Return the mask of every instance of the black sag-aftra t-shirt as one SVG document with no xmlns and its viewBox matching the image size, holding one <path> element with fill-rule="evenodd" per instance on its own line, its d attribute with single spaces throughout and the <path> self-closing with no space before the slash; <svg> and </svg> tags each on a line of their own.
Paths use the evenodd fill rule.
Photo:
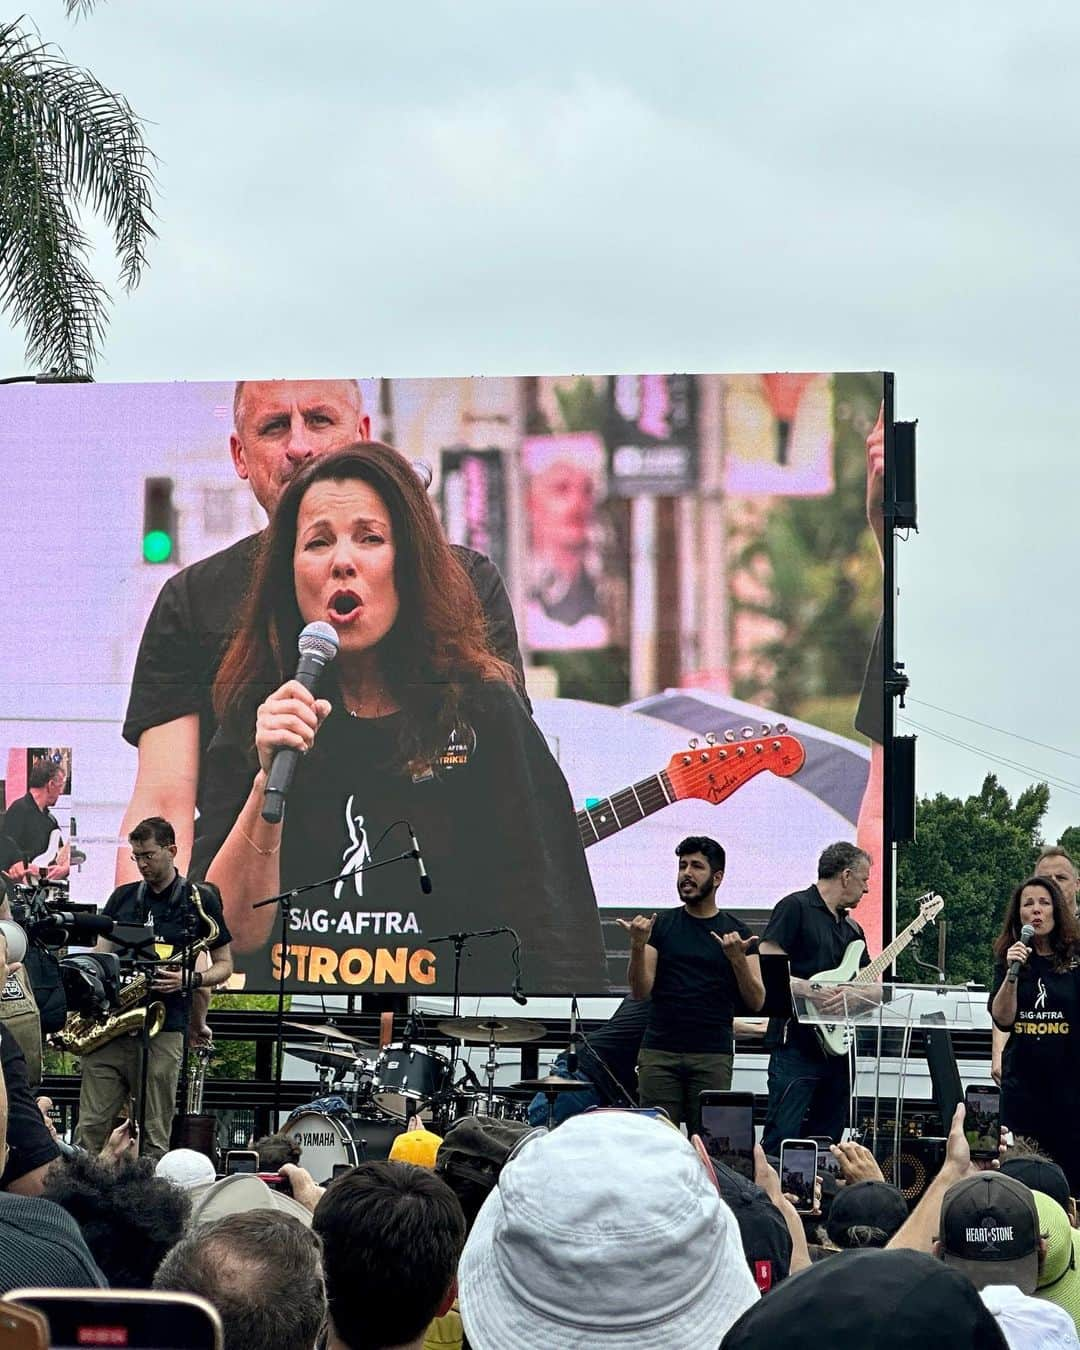
<svg viewBox="0 0 1080 1350">
<path fill-rule="evenodd" d="M 280 884 L 282 891 L 346 872 L 343 882 L 306 892 L 292 908 L 291 944 L 342 953 L 383 948 L 423 950 L 429 936 L 511 925 L 521 937 L 525 993 L 604 993 L 609 985 L 597 907 L 568 786 L 542 735 L 512 686 L 498 681 L 470 685 L 461 698 L 462 727 L 428 774 L 414 775 L 400 764 L 398 745 L 402 713 L 371 719 L 349 717 L 337 699 L 310 752 L 300 759 L 288 797 L 280 847 Z M 252 786 L 252 730 L 243 735 L 226 725 L 209 749 L 206 809 L 197 822 L 192 872 L 202 876 L 230 831 Z M 508 992 L 512 983 L 511 940 L 502 935 L 471 940 L 461 970 L 461 990 L 474 993 Z M 235 951 L 237 968 L 248 975 L 248 988 L 273 988 L 272 948 L 276 935 L 256 951 Z M 415 830 L 432 885 L 431 894 L 420 892 L 414 861 L 361 870 L 410 846 L 405 821 Z M 452 989 L 452 947 L 438 945 L 435 982 L 420 992 L 441 993 Z M 319 992 L 351 992 L 340 973 L 314 976 Z"/>
<path fill-rule="evenodd" d="M 1080 963 L 1064 971 L 1054 971 L 1050 959 L 1033 951 L 1017 982 L 1017 1016 L 1003 1054 L 1002 1101 L 1004 1123 L 1016 1128 L 1023 1120 L 1010 1117 L 1010 1108 L 1024 1108 L 1029 1098 L 1045 1102 L 1080 1104 Z M 995 964 L 989 1007 L 1006 976 L 1006 964 L 1000 961 Z"/>
<path fill-rule="evenodd" d="M 657 950 L 657 962 L 649 1021 L 641 1047 L 683 1053 L 733 1053 L 733 1017 L 744 1009 L 732 966 L 715 936 L 734 931 L 746 939 L 752 932 L 732 915 L 722 910 L 708 918 L 693 917 L 683 906 L 659 913 L 648 943 Z"/>
</svg>

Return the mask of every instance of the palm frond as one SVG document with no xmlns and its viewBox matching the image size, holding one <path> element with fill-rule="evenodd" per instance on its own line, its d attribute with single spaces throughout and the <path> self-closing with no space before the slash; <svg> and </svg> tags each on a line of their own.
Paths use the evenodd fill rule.
<svg viewBox="0 0 1080 1350">
<path fill-rule="evenodd" d="M 153 157 L 143 138 L 140 121 L 123 98 L 106 89 L 88 71 L 69 65 L 53 47 L 32 40 L 16 23 L 0 24 L 0 307 L 26 329 L 28 358 L 68 373 L 89 372 L 104 335 L 108 295 L 90 273 L 87 262 L 88 242 L 79 223 L 79 207 L 86 206 L 101 216 L 111 229 L 125 289 L 136 287 L 146 264 L 146 249 L 154 234 L 152 219 Z"/>
</svg>

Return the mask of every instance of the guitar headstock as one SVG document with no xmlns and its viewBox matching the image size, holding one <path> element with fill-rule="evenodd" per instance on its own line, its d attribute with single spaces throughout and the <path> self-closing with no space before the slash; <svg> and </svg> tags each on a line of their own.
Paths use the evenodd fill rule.
<svg viewBox="0 0 1080 1350">
<path fill-rule="evenodd" d="M 788 734 L 786 726 L 781 722 L 774 728 L 764 725 L 756 735 L 753 727 L 741 728 L 741 739 L 729 731 L 720 741 L 711 733 L 704 738 L 704 745 L 692 738 L 688 749 L 673 756 L 666 769 L 666 776 L 676 799 L 698 798 L 716 804 L 724 800 L 751 778 L 766 770 L 780 777 L 790 777 L 801 769 L 805 761 L 805 750 L 797 738 Z"/>
<path fill-rule="evenodd" d="M 944 900 L 938 893 L 930 892 L 919 900 L 919 918 L 924 923 L 933 922 L 941 912 L 945 904 Z"/>
</svg>

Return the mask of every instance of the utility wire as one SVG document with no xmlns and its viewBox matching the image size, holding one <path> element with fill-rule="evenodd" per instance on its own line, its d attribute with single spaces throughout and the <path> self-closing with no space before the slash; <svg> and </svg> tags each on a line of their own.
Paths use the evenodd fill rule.
<svg viewBox="0 0 1080 1350">
<path fill-rule="evenodd" d="M 1071 752 L 1058 746 L 1047 743 L 1007 730 L 940 706 L 907 695 L 906 702 L 917 704 L 996 732 L 1041 748 L 1045 748 L 1068 757 L 1080 760 L 1080 753 Z"/>
<path fill-rule="evenodd" d="M 988 751 L 909 718 L 902 713 L 897 715 L 906 725 L 984 758 L 1001 765 L 1036 775 L 1038 779 L 1059 790 L 1080 796 L 1080 784 L 1070 783 L 1033 766 L 1027 765 Z"/>
</svg>

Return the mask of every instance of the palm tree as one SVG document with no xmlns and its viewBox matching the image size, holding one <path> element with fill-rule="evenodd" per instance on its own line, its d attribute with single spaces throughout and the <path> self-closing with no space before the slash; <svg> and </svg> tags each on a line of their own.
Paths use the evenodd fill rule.
<svg viewBox="0 0 1080 1350">
<path fill-rule="evenodd" d="M 52 368 L 63 374 L 90 374 L 104 336 L 109 296 L 87 266 L 88 241 L 80 221 L 80 208 L 90 208 L 111 227 L 123 287 L 130 291 L 141 279 L 152 229 L 153 156 L 143 139 L 141 124 L 124 98 L 107 90 L 87 71 L 68 64 L 58 50 L 29 36 L 16 21 L 0 24 L 0 309 L 25 330 L 27 360 L 39 368 Z M 88 13 L 93 0 L 67 0 L 68 13 Z"/>
</svg>

